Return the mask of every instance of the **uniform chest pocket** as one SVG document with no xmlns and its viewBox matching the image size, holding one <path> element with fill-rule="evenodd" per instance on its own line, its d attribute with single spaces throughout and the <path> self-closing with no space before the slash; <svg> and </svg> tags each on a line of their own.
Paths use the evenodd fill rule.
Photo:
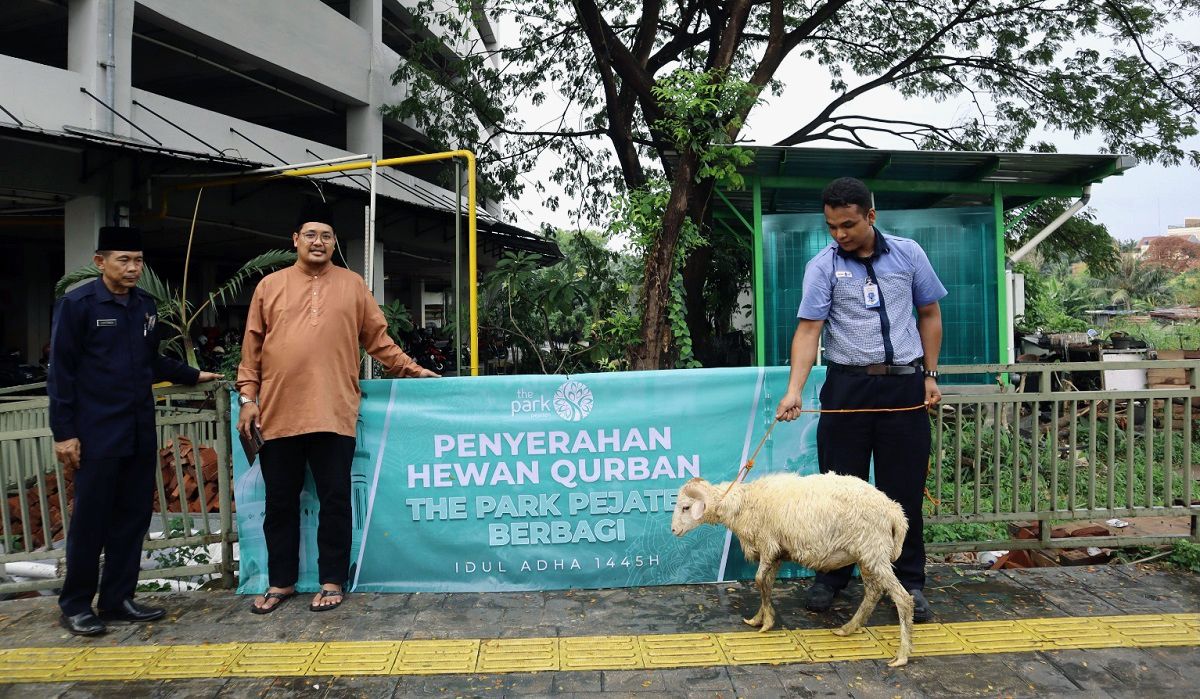
<svg viewBox="0 0 1200 699">
<path fill-rule="evenodd" d="M 833 290 L 833 296 L 834 300 L 844 303 L 857 301 L 860 305 L 863 300 L 863 287 L 867 280 L 865 276 L 852 278 L 840 278 L 836 280 Z"/>
</svg>

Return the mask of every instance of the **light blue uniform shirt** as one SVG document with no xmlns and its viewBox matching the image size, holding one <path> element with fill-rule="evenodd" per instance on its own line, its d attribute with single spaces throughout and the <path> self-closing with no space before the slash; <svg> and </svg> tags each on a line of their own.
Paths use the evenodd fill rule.
<svg viewBox="0 0 1200 699">
<path fill-rule="evenodd" d="M 876 241 L 874 256 L 864 261 L 842 252 L 835 242 L 822 251 L 806 264 L 802 300 L 796 316 L 800 319 L 823 320 L 824 355 L 827 361 L 849 365 L 862 365 L 884 363 L 900 364 L 910 363 L 924 355 L 913 310 L 938 301 L 948 293 L 934 271 L 923 249 L 913 240 L 885 234 L 875 227 Z M 873 271 L 881 300 L 878 308 L 868 307 L 864 299 L 864 287 L 869 281 L 869 269 Z"/>
</svg>

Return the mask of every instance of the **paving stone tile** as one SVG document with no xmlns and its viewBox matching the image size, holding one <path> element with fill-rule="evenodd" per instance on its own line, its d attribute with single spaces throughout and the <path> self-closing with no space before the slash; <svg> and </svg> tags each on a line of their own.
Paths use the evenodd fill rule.
<svg viewBox="0 0 1200 699">
<path fill-rule="evenodd" d="M 227 681 L 217 695 L 218 699 L 260 699 L 265 696 L 271 689 L 275 680 L 268 678 L 235 678 Z"/>
<path fill-rule="evenodd" d="M 158 695 L 156 683 L 140 683 L 132 682 L 128 683 L 106 682 L 76 682 L 59 695 L 60 699 L 87 699 L 119 696 L 123 699 L 152 699 Z"/>
<path fill-rule="evenodd" d="M 393 696 L 400 682 L 400 677 L 340 677 L 334 679 L 324 694 L 328 699 L 388 699 Z"/>
<path fill-rule="evenodd" d="M 621 692 L 686 692 L 683 688 L 668 684 L 662 672 L 658 670 L 634 670 L 630 671 L 602 671 L 602 688 L 605 693 L 612 691 Z"/>
<path fill-rule="evenodd" d="M 0 699 L 30 699 L 36 697 L 40 699 L 57 699 L 72 686 L 68 683 L 15 683 L 13 684 L 0 684 Z"/>
<path fill-rule="evenodd" d="M 217 697 L 228 680 L 224 678 L 206 678 L 202 679 L 187 679 L 163 681 L 157 683 L 155 696 L 160 699 L 211 699 Z"/>
</svg>

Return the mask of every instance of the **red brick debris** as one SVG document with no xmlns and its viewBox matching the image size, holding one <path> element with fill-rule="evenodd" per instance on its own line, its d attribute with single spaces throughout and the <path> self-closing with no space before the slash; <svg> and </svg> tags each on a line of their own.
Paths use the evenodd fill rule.
<svg viewBox="0 0 1200 699">
<path fill-rule="evenodd" d="M 213 448 L 204 445 L 199 448 L 201 467 L 198 475 L 196 464 L 196 450 L 188 437 L 177 436 L 182 464 L 182 485 L 174 463 L 174 440 L 168 440 L 159 451 L 161 472 L 167 512 L 181 512 L 181 500 L 187 503 L 187 511 L 194 514 L 220 512 L 217 479 L 217 454 Z M 10 535 L 21 540 L 14 550 L 29 550 L 45 546 L 48 528 L 50 541 L 61 541 L 64 535 L 60 501 L 65 500 L 70 508 L 74 495 L 73 470 L 67 469 L 62 473 L 65 484 L 65 498 L 60 498 L 60 484 L 56 474 L 47 474 L 43 481 L 47 511 L 43 514 L 38 485 L 35 479 L 29 479 L 24 483 L 23 496 L 28 509 L 31 533 L 26 543 L 21 503 L 22 493 L 15 493 L 7 495 L 7 513 Z M 162 504 L 156 490 L 153 511 L 162 513 Z M 200 475 L 205 486 L 199 488 Z"/>
</svg>

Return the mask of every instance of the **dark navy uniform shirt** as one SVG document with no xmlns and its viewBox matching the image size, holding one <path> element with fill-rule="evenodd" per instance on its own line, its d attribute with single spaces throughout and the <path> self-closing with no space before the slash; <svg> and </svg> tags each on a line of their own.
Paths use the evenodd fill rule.
<svg viewBox="0 0 1200 699">
<path fill-rule="evenodd" d="M 121 304 L 99 278 L 71 291 L 57 302 L 53 319 L 48 386 L 51 430 L 56 441 L 79 438 L 82 459 L 123 457 L 157 448 L 152 384 L 163 380 L 194 385 L 199 379 L 199 370 L 159 354 L 160 331 L 154 299 L 139 288 L 130 289 L 128 304 Z"/>
</svg>

